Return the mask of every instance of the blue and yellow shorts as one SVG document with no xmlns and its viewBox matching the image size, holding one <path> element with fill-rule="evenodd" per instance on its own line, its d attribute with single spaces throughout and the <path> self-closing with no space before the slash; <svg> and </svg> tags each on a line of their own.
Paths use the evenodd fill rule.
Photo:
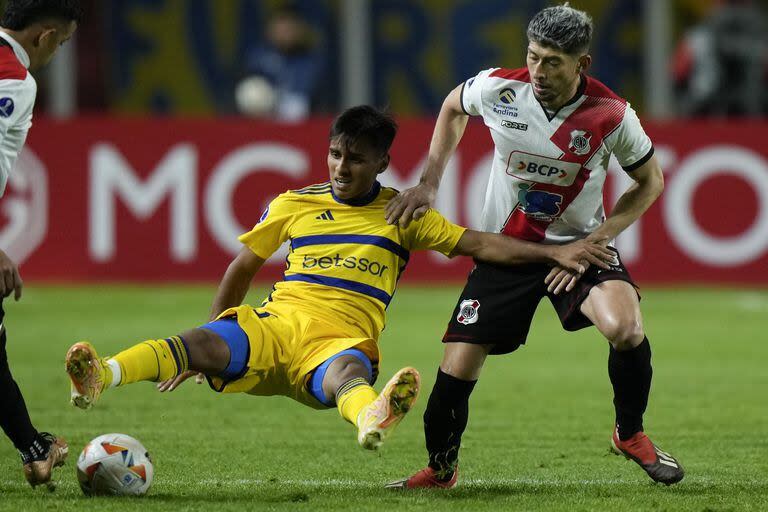
<svg viewBox="0 0 768 512">
<path fill-rule="evenodd" d="M 313 371 L 324 362 L 338 353 L 353 347 L 363 352 L 371 362 L 376 375 L 380 356 L 376 341 L 357 332 L 354 328 L 331 324 L 294 308 L 271 303 L 269 313 L 265 309 L 244 305 L 229 309 L 220 314 L 217 321 L 202 327 L 212 330 L 227 340 L 232 356 L 229 366 L 221 376 L 209 377 L 209 383 L 215 391 L 228 393 L 241 392 L 260 396 L 283 395 L 320 410 L 329 407 L 315 398 L 308 388 L 307 382 Z M 232 319 L 232 324 L 219 321 L 223 319 Z"/>
</svg>

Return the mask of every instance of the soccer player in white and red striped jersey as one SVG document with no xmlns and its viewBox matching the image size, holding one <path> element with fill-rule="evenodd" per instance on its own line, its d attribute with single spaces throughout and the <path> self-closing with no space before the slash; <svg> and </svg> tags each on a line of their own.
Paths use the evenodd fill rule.
<svg viewBox="0 0 768 512">
<path fill-rule="evenodd" d="M 7 0 L 0 24 L 0 197 L 4 193 L 9 176 L 32 124 L 32 115 L 37 89 L 36 82 L 28 70 L 36 70 L 48 63 L 61 45 L 71 38 L 82 15 L 82 10 L 78 0 Z M 64 463 L 68 450 L 66 442 L 61 438 L 45 432 L 38 432 L 32 424 L 22 394 L 12 375 L 7 361 L 6 344 L 6 331 L 3 321 L 5 315 L 1 301 L 12 293 L 17 301 L 22 295 L 22 281 L 16 265 L 0 246 L 0 425 L 20 453 L 25 477 L 32 486 L 45 484 L 52 489 L 51 476 L 53 468 Z"/>
<path fill-rule="evenodd" d="M 565 5 L 542 9 L 528 25 L 527 67 L 518 69 L 492 68 L 457 86 L 445 99 L 437 121 L 421 182 L 389 202 L 386 220 L 406 224 L 433 202 L 445 165 L 459 143 L 470 116 L 480 116 L 492 134 L 495 150 L 482 216 L 482 229 L 544 244 L 562 244 L 578 239 L 611 240 L 639 218 L 663 191 L 663 176 L 651 143 L 629 103 L 586 73 L 591 63 L 589 48 L 593 26 L 588 14 Z M 638 293 L 617 252 L 615 263 L 609 271 L 591 267 L 582 277 L 536 264 L 505 268 L 477 261 L 459 300 L 443 339 L 445 351 L 424 417 L 429 466 L 411 477 L 389 485 L 402 488 L 449 487 L 456 485 L 459 443 L 467 423 L 469 398 L 487 355 L 510 353 L 524 343 L 537 305 L 545 295 L 552 302 L 566 331 L 594 325 L 609 343 L 608 373 L 613 387 L 616 418 L 612 439 L 612 450 L 637 462 L 653 480 L 669 484 L 680 481 L 685 473 L 676 459 L 656 447 L 643 432 L 643 415 L 647 405 L 652 373 L 650 345 L 644 332 Z M 603 186 L 611 153 L 635 182 L 621 197 L 607 219 L 602 204 Z"/>
</svg>

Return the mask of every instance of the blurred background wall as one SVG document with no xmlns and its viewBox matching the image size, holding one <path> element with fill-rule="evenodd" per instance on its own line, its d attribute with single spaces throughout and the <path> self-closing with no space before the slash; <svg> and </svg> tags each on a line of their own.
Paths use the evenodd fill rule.
<svg viewBox="0 0 768 512">
<path fill-rule="evenodd" d="M 401 189 L 416 184 L 428 146 L 435 116 L 445 95 L 457 84 L 489 66 L 523 67 L 528 19 L 551 1 L 523 0 L 83 0 L 89 11 L 72 44 L 65 45 L 50 66 L 37 76 L 40 85 L 35 124 L 0 209 L 0 244 L 21 262 L 25 278 L 48 280 L 216 280 L 238 248 L 235 237 L 253 224 L 271 198 L 286 189 L 326 180 L 327 127 L 332 115 L 351 104 L 368 103 L 389 107 L 402 126 L 384 183 Z M 574 0 L 571 5 L 589 11 L 595 22 L 592 74 L 632 102 L 654 142 L 667 179 L 667 191 L 642 220 L 616 241 L 637 278 L 661 283 L 684 282 L 768 285 L 768 121 L 768 44 L 764 2 L 741 0 Z M 476 227 L 492 146 L 483 124 L 472 123 L 447 171 L 436 205 L 449 219 Z M 468 264 L 423 255 L 412 260 L 414 278 L 462 280 Z M 615 164 L 604 191 L 608 209 L 631 181 Z M 267 280 L 281 276 L 282 252 L 263 274 Z"/>
<path fill-rule="evenodd" d="M 77 108 L 79 112 L 203 115 L 236 112 L 232 92 L 242 75 L 248 50 L 261 42 L 270 17 L 287 3 L 280 0 L 85 0 L 90 16 L 77 34 Z M 532 0 L 295 0 L 290 3 L 306 19 L 323 63 L 318 87 L 313 94 L 313 111 L 335 113 L 344 103 L 342 87 L 351 70 L 343 66 L 345 11 L 350 9 L 367 17 L 366 49 L 373 78 L 369 100 L 381 105 L 386 104 L 398 113 L 416 115 L 436 113 L 447 91 L 482 68 L 504 65 L 512 68 L 522 65 L 526 46 L 525 27 L 532 14 L 553 2 Z M 644 112 L 648 38 L 646 25 L 650 23 L 654 40 L 677 42 L 687 29 L 707 18 L 720 2 L 712 0 L 578 0 L 571 4 L 588 11 L 594 18 L 596 30 L 592 52 L 595 58 L 592 74 L 629 99 Z M 670 59 L 673 48 L 664 49 Z M 359 16 L 352 24 L 363 23 Z"/>
</svg>

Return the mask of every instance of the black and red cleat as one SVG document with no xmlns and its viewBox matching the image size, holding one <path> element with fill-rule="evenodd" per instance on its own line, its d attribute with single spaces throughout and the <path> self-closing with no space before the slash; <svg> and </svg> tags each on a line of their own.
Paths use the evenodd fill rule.
<svg viewBox="0 0 768 512">
<path fill-rule="evenodd" d="M 458 469 L 454 470 L 452 476 L 447 480 L 438 478 L 435 470 L 430 467 L 423 469 L 406 479 L 396 481 L 388 483 L 385 487 L 392 489 L 419 489 L 436 488 L 449 489 L 456 486 L 458 479 Z"/>
<path fill-rule="evenodd" d="M 614 453 L 635 461 L 648 475 L 652 480 L 669 485 L 675 484 L 684 478 L 684 469 L 676 459 L 668 453 L 663 451 L 653 444 L 649 438 L 640 430 L 629 439 L 621 441 L 618 435 L 619 430 L 615 429 L 611 441 L 611 448 Z"/>
</svg>

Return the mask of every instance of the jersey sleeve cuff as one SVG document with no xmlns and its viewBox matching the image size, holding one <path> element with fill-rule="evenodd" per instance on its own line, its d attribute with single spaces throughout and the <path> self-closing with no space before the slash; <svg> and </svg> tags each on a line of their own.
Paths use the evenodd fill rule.
<svg viewBox="0 0 768 512">
<path fill-rule="evenodd" d="M 451 258 L 455 256 L 454 252 L 461 239 L 465 233 L 469 229 L 463 226 L 455 225 L 456 228 L 458 228 L 455 234 L 455 237 L 451 244 L 450 250 L 446 252 L 441 252 L 447 257 Z"/>
<path fill-rule="evenodd" d="M 267 250 L 257 245 L 252 245 L 252 241 L 249 236 L 252 233 L 248 232 L 238 237 L 238 241 L 250 250 L 253 254 L 262 259 L 267 260 L 275 251 L 269 252 Z"/>
<path fill-rule="evenodd" d="M 622 166 L 625 172 L 631 172 L 635 170 L 645 164 L 654 154 L 655 150 L 653 146 L 652 146 L 646 155 L 634 163 L 626 166 Z"/>
<path fill-rule="evenodd" d="M 464 93 L 466 86 L 466 82 L 463 82 L 460 96 L 460 100 L 461 108 L 464 113 L 469 116 L 471 115 L 466 109 L 464 103 Z"/>
</svg>

